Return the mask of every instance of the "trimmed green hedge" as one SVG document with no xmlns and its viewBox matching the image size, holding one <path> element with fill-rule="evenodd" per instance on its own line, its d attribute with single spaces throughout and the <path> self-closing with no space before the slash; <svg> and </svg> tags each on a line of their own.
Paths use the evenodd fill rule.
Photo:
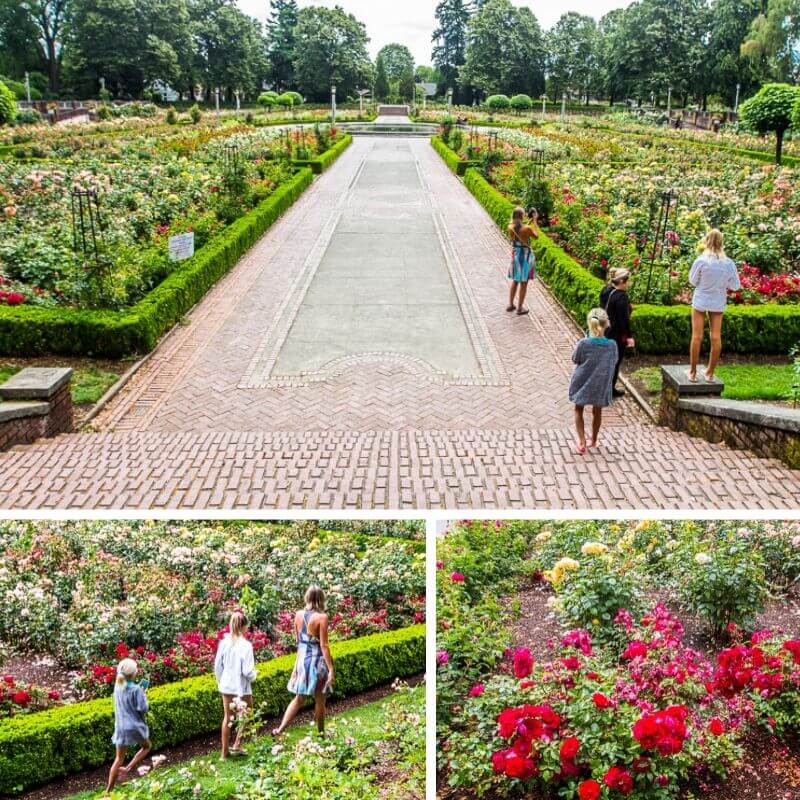
<svg viewBox="0 0 800 800">
<path fill-rule="evenodd" d="M 730 305 L 723 320 L 723 340 L 726 351 L 742 354 L 786 355 L 792 346 L 800 341 L 800 305 L 763 304 L 750 306 Z M 538 273 L 582 328 L 589 310 L 598 304 L 603 281 L 593 275 L 543 233 L 531 245 L 536 256 Z M 691 337 L 691 308 L 686 305 L 661 306 L 648 304 L 636 306 L 632 320 L 637 349 L 642 354 L 670 354 L 688 350 Z M 501 229 L 505 230 L 511 218 L 514 205 L 487 182 L 476 169 L 468 169 L 464 183 Z"/>
<path fill-rule="evenodd" d="M 135 305 L 122 311 L 82 310 L 28 306 L 0 306 L 0 354 L 18 356 L 49 354 L 119 358 L 134 353 L 146 353 L 153 349 L 163 334 L 179 321 L 293 203 L 313 181 L 311 169 L 301 169 L 294 177 L 277 188 L 273 194 L 254 209 L 233 223 L 167 276 L 162 282 Z"/>
<path fill-rule="evenodd" d="M 113 700 L 105 698 L 6 719 L 0 722 L 0 793 L 13 793 L 66 775 L 102 765 L 113 759 Z M 411 627 L 332 644 L 331 651 L 336 670 L 335 696 L 350 696 L 387 683 L 398 677 L 406 677 L 422 672 L 425 667 L 425 625 Z M 214 675 L 204 675 L 148 690 L 151 739 L 156 749 L 216 731 L 221 724 L 222 707 Z M 277 658 L 257 666 L 258 678 L 254 683 L 254 702 L 257 707 L 264 705 L 270 714 L 279 715 L 291 697 L 285 688 L 292 672 L 295 656 Z"/>
<path fill-rule="evenodd" d="M 338 142 L 315 159 L 294 160 L 293 162 L 296 166 L 303 167 L 309 167 L 314 174 L 320 174 L 326 170 L 341 154 L 352 142 L 352 136 L 346 135 Z"/>
<path fill-rule="evenodd" d="M 473 160 L 463 160 L 444 142 L 440 136 L 437 135 L 432 137 L 431 142 L 433 147 L 442 158 L 450 169 L 459 176 L 464 176 L 466 172 L 469 168 L 476 168 L 481 162 Z"/>
</svg>

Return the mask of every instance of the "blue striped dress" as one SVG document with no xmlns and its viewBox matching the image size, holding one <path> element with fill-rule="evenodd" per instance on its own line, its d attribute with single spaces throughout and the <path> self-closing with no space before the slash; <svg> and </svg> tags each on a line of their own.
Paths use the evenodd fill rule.
<svg viewBox="0 0 800 800">
<path fill-rule="evenodd" d="M 294 671 L 287 685 L 288 691 L 294 695 L 312 696 L 316 694 L 317 688 L 325 685 L 328 678 L 328 669 L 323 656 L 320 642 L 318 638 L 310 634 L 307 627 L 312 611 L 306 610 L 303 615 L 303 624 L 299 634 L 297 656 Z M 325 691 L 329 694 L 331 690 L 329 686 Z"/>
</svg>

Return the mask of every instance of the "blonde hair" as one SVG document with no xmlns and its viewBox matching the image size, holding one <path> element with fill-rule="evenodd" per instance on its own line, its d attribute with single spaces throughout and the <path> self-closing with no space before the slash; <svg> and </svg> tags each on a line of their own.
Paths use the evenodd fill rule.
<svg viewBox="0 0 800 800">
<path fill-rule="evenodd" d="M 123 687 L 127 681 L 132 680 L 136 675 L 138 671 L 138 666 L 136 661 L 130 658 L 125 658 L 120 661 L 117 668 L 116 687 Z"/>
<path fill-rule="evenodd" d="M 522 226 L 525 215 L 525 211 L 522 207 L 518 207 L 513 210 L 512 216 L 512 223 L 515 231 L 519 232 Z"/>
<path fill-rule="evenodd" d="M 236 638 L 243 637 L 249 625 L 249 620 L 243 612 L 239 611 L 234 611 L 231 615 L 229 625 L 230 634 L 232 638 Z"/>
<path fill-rule="evenodd" d="M 623 268 L 612 268 L 608 274 L 610 283 L 615 286 L 625 282 L 630 276 L 630 270 Z"/>
<path fill-rule="evenodd" d="M 724 256 L 724 237 L 721 231 L 717 229 L 712 229 L 706 236 L 703 243 L 705 250 L 719 257 Z"/>
<path fill-rule="evenodd" d="M 609 319 L 606 311 L 601 308 L 596 308 L 591 310 L 587 316 L 587 323 L 591 336 L 600 337 L 604 336 L 605 332 L 609 325 Z"/>
<path fill-rule="evenodd" d="M 307 608 L 321 614 L 325 611 L 326 603 L 325 593 L 318 585 L 310 585 L 306 591 L 304 599 Z"/>
</svg>

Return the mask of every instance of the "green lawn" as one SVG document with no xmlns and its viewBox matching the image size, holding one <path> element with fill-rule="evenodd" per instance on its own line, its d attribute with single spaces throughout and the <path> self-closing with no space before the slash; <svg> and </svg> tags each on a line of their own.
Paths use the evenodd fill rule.
<svg viewBox="0 0 800 800">
<path fill-rule="evenodd" d="M 225 800 L 234 796 L 239 789 L 243 776 L 243 769 L 255 756 L 257 749 L 273 745 L 273 736 L 265 736 L 249 743 L 246 748 L 252 755 L 231 758 L 224 762 L 220 761 L 218 750 L 206 756 L 154 769 L 148 777 L 173 790 L 185 784 L 186 769 L 191 770 L 193 777 L 203 788 L 193 793 L 205 799 Z M 387 729 L 385 706 L 392 696 L 385 698 L 329 718 L 336 721 L 337 727 L 345 729 L 360 742 L 370 742 L 383 738 Z M 279 740 L 286 750 L 316 730 L 309 722 L 292 725 Z M 136 796 L 138 781 L 134 780 L 117 788 L 112 796 L 115 800 Z M 68 796 L 66 800 L 95 800 L 105 795 L 104 790 L 83 792 Z M 420 702 L 424 702 L 424 685 L 410 691 Z M 164 795 L 184 797 L 176 790 L 174 795 L 165 790 Z"/>
<path fill-rule="evenodd" d="M 88 405 L 96 403 L 102 396 L 119 378 L 118 374 L 99 370 L 95 368 L 76 369 L 72 377 L 71 390 L 73 403 L 77 405 Z M 0 365 L 0 383 L 5 381 L 22 368 L 10 365 Z"/>
<path fill-rule="evenodd" d="M 726 384 L 722 397 L 729 399 L 745 400 L 783 401 L 792 399 L 792 390 L 793 370 L 791 365 L 721 365 L 715 374 Z M 661 371 L 659 367 L 645 367 L 634 372 L 633 377 L 641 381 L 650 392 L 656 394 L 661 392 Z"/>
</svg>

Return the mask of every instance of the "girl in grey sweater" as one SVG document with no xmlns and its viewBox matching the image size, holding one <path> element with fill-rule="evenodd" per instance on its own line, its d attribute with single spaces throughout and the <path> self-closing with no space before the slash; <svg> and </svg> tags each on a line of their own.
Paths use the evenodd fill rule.
<svg viewBox="0 0 800 800">
<path fill-rule="evenodd" d="M 618 353 L 616 343 L 605 337 L 605 332 L 609 326 L 609 320 L 606 312 L 600 308 L 596 308 L 589 312 L 587 319 L 589 335 L 578 342 L 572 360 L 577 365 L 571 380 L 569 390 L 569 401 L 575 404 L 575 424 L 578 440 L 576 451 L 579 455 L 585 455 L 587 447 L 583 413 L 586 406 L 592 406 L 593 413 L 592 424 L 592 436 L 588 447 L 596 447 L 602 420 L 602 408 L 612 404 L 612 389 Z"/>
<path fill-rule="evenodd" d="M 149 737 L 149 730 L 146 720 L 146 714 L 149 707 L 145 692 L 149 682 L 145 680 L 137 684 L 134 680 L 138 672 L 138 665 L 133 659 L 127 658 L 119 662 L 113 697 L 115 726 L 112 741 L 116 748 L 116 756 L 110 770 L 106 792 L 110 793 L 114 787 L 120 773 L 125 777 L 146 758 L 152 747 Z M 123 766 L 127 750 L 130 746 L 139 746 L 139 749 L 127 766 Z"/>
</svg>

